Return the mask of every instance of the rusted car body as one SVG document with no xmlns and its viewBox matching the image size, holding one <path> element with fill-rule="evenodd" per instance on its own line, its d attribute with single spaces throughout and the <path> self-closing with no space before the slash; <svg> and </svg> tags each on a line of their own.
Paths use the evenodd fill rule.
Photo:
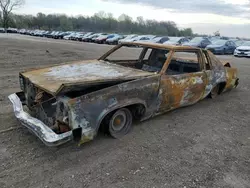
<svg viewBox="0 0 250 188">
<path fill-rule="evenodd" d="M 58 65 L 46 68 L 32 70 L 20 73 L 20 86 L 22 91 L 17 93 L 11 94 L 9 98 L 13 105 L 15 115 L 23 125 L 29 129 L 43 141 L 47 146 L 56 146 L 64 143 L 73 140 L 83 143 L 93 139 L 96 135 L 100 127 L 107 127 L 112 136 L 116 138 L 126 134 L 130 129 L 133 118 L 142 121 L 159 114 L 181 107 L 194 104 L 208 96 L 215 96 L 235 87 L 238 85 L 237 69 L 231 67 L 229 63 L 223 65 L 211 52 L 197 48 L 176 46 L 168 46 L 163 44 L 143 43 L 136 42 L 119 44 L 115 47 L 98 59 L 94 60 L 76 62 Z M 119 59 L 119 54 L 117 59 L 112 60 L 108 58 L 122 48 L 129 49 L 136 51 L 141 50 L 138 56 L 134 59 Z M 23 106 L 27 106 L 30 114 L 23 109 Z M 187 55 L 195 54 L 196 59 Z M 180 53 L 182 57 L 175 56 Z"/>
</svg>

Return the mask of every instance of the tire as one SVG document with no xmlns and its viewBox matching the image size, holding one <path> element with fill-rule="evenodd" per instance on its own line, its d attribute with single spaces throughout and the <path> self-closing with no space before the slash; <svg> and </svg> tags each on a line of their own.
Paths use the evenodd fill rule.
<svg viewBox="0 0 250 188">
<path fill-rule="evenodd" d="M 216 85 L 211 91 L 209 95 L 209 98 L 213 98 L 212 99 L 216 98 L 219 94 L 220 86 L 218 85 Z"/>
<path fill-rule="evenodd" d="M 120 138 L 127 134 L 131 129 L 132 125 L 132 121 L 133 119 L 132 114 L 129 109 L 125 108 L 121 108 L 113 113 L 111 117 L 109 118 L 108 123 L 108 133 L 114 138 Z"/>
</svg>

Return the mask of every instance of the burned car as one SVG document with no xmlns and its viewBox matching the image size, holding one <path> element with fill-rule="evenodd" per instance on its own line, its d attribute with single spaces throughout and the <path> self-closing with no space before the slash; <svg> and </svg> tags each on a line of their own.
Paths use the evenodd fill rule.
<svg viewBox="0 0 250 188">
<path fill-rule="evenodd" d="M 207 97 L 215 97 L 225 91 L 235 88 L 238 84 L 237 69 L 232 68 L 230 64 L 221 62 L 209 51 L 199 48 L 179 46 L 169 46 L 162 44 L 132 42 L 127 42 L 116 46 L 98 59 L 68 63 L 40 69 L 35 69 L 20 73 L 20 86 L 22 91 L 10 95 L 9 98 L 13 105 L 15 115 L 19 121 L 44 142 L 47 146 L 56 146 L 72 140 L 82 143 L 92 140 L 97 134 L 100 128 L 109 133 L 112 137 L 117 138 L 127 134 L 130 130 L 134 120 L 142 121 L 162 113 L 181 107 L 191 105 Z"/>
</svg>

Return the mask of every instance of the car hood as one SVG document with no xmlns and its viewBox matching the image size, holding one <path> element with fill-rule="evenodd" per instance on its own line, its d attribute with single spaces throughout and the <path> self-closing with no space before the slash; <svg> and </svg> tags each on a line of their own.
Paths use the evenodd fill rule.
<svg viewBox="0 0 250 188">
<path fill-rule="evenodd" d="M 238 49 L 236 50 L 250 50 L 250 46 L 240 46 L 236 48 Z"/>
<path fill-rule="evenodd" d="M 62 65 L 58 65 L 51 67 L 33 70 L 21 73 L 22 77 L 23 76 L 36 86 L 44 90 L 53 95 L 57 95 L 62 90 L 66 88 L 71 88 L 76 85 L 78 87 L 98 84 L 102 83 L 122 81 L 131 80 L 153 75 L 154 73 L 147 72 L 115 64 L 110 63 L 105 61 L 97 60 L 90 60 L 86 61 L 82 61 L 64 64 Z"/>
<path fill-rule="evenodd" d="M 208 45 L 207 48 L 218 48 L 223 47 L 223 45 Z"/>
</svg>

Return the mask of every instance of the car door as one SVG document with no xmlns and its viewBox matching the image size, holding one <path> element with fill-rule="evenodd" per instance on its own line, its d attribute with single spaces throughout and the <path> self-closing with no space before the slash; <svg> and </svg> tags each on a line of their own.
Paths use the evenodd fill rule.
<svg viewBox="0 0 250 188">
<path fill-rule="evenodd" d="M 167 60 L 162 71 L 161 79 L 160 84 L 160 93 L 159 97 L 161 102 L 160 103 L 159 111 L 162 112 L 166 111 L 180 107 L 189 105 L 193 104 L 202 99 L 206 86 L 207 80 L 207 76 L 204 70 L 204 65 L 200 49 L 195 50 L 181 51 L 174 51 L 171 55 Z M 194 66 L 191 64 L 197 64 L 193 67 L 197 66 L 197 70 L 194 69 L 189 71 L 184 71 L 183 65 L 187 66 Z M 190 52 L 197 58 L 188 56 Z M 177 67 L 179 63 L 181 66 Z"/>
<path fill-rule="evenodd" d="M 235 49 L 236 49 L 236 44 L 232 41 L 230 41 L 230 53 L 233 54 Z"/>
<path fill-rule="evenodd" d="M 231 49 L 231 46 L 229 41 L 228 40 L 225 44 L 224 48 L 226 49 L 225 52 L 226 50 L 226 54 L 230 53 Z"/>
</svg>

